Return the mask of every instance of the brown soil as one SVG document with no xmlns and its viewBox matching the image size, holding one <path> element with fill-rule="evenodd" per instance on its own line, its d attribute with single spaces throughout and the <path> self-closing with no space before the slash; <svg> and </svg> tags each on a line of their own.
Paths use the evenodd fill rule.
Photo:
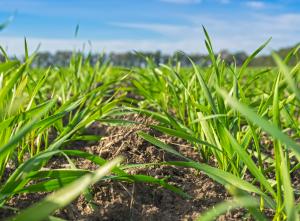
<svg viewBox="0 0 300 221">
<path fill-rule="evenodd" d="M 69 220 L 173 220 L 193 220 L 198 217 L 200 213 L 229 197 L 224 187 L 216 183 L 204 174 L 188 168 L 178 168 L 170 166 L 152 166 L 150 167 L 138 168 L 127 170 L 132 174 L 144 174 L 159 178 L 167 177 L 169 183 L 181 188 L 187 193 L 192 196 L 192 200 L 183 198 L 177 194 L 158 186 L 142 183 L 131 183 L 111 181 L 105 181 L 91 187 L 92 198 L 89 204 L 83 195 L 70 205 L 64 209 L 59 211 L 54 215 Z M 129 126 L 100 127 L 96 124 L 92 125 L 91 132 L 105 136 L 97 145 L 88 145 L 81 143 L 76 144 L 76 149 L 80 149 L 100 156 L 106 159 L 111 159 L 119 155 L 124 155 L 128 164 L 147 163 L 153 163 L 179 159 L 157 148 L 140 138 L 136 133 L 141 130 L 153 135 L 164 142 L 169 144 L 186 156 L 197 161 L 201 161 L 198 155 L 191 146 L 182 140 L 166 136 L 153 131 L 146 126 L 155 122 L 148 118 L 143 118 L 136 115 L 131 115 L 125 119 L 143 123 Z M 41 198 L 46 194 L 20 194 L 9 201 L 7 205 L 16 208 L 25 208 Z M 217 220 L 251 220 L 246 215 L 245 211 L 241 209 L 222 216 Z M 74 159 L 75 164 L 78 168 L 85 169 L 95 169 L 98 167 L 89 161 L 80 159 Z M 68 166 L 67 161 L 62 158 L 55 158 L 49 163 L 48 167 L 55 168 L 63 168 Z M 0 218 L 6 217 L 12 214 L 12 211 L 2 209 L 0 212 Z"/>
</svg>

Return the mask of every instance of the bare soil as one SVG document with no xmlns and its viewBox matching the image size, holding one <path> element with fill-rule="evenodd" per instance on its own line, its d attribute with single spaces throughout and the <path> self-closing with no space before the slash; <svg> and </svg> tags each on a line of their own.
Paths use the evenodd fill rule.
<svg viewBox="0 0 300 221">
<path fill-rule="evenodd" d="M 70 205 L 53 215 L 69 220 L 164 220 L 168 221 L 185 220 L 194 220 L 204 211 L 222 201 L 230 198 L 224 187 L 215 182 L 203 173 L 198 172 L 193 169 L 168 166 L 152 166 L 148 167 L 137 168 L 128 170 L 130 174 L 143 174 L 152 176 L 158 178 L 166 178 L 169 183 L 178 187 L 193 197 L 190 199 L 186 199 L 168 190 L 158 186 L 142 183 L 131 183 L 111 181 L 105 181 L 93 186 L 91 190 L 90 202 L 82 195 Z M 88 145 L 85 143 L 78 143 L 70 145 L 68 149 L 79 149 L 102 157 L 106 159 L 111 159 L 119 155 L 123 155 L 129 164 L 158 163 L 164 161 L 177 160 L 179 159 L 161 150 L 149 143 L 145 141 L 137 135 L 137 131 L 144 131 L 171 145 L 177 150 L 186 156 L 197 161 L 201 161 L 197 152 L 187 143 L 180 139 L 169 137 L 151 130 L 147 125 L 156 123 L 153 120 L 135 115 L 131 115 L 124 119 L 144 123 L 140 124 L 125 126 L 100 126 L 94 123 L 89 129 L 89 133 L 92 133 L 104 136 L 97 145 Z M 40 194 L 21 194 L 16 196 L 9 201 L 7 206 L 21 209 L 25 208 L 44 197 L 44 193 Z M 243 209 L 239 209 L 221 216 L 217 220 L 251 220 Z M 56 157 L 49 162 L 48 168 L 63 168 L 68 167 L 68 163 L 64 158 Z M 73 158 L 76 167 L 83 169 L 95 169 L 98 167 L 87 160 Z M 13 214 L 13 210 L 8 210 L 0 209 L 0 219 Z M 296 180 L 299 184 L 299 174 L 295 174 Z"/>
</svg>

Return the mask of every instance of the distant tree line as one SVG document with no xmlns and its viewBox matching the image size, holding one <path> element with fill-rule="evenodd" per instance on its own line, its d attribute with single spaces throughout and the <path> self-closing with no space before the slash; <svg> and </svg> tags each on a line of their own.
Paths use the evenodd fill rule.
<svg viewBox="0 0 300 221">
<path fill-rule="evenodd" d="M 180 62 L 182 66 L 188 67 L 192 65 L 191 64 L 188 57 L 192 59 L 194 62 L 203 66 L 206 66 L 210 64 L 210 60 L 208 55 L 202 54 L 184 54 L 180 52 L 170 55 L 164 54 L 159 51 L 154 52 L 134 52 L 118 53 L 96 54 L 92 54 L 84 55 L 84 59 L 87 59 L 93 66 L 100 58 L 102 62 L 103 61 L 108 61 L 116 66 L 133 67 L 131 66 L 144 67 L 149 59 L 156 64 L 165 63 L 174 63 Z M 68 66 L 71 59 L 73 53 L 69 51 L 59 51 L 54 54 L 47 52 L 39 52 L 33 64 L 34 67 L 65 66 Z M 230 64 L 235 64 L 240 67 L 245 61 L 249 55 L 244 52 L 240 52 L 232 53 L 226 50 L 222 50 L 217 56 L 221 56 L 224 61 Z M 260 55 L 255 58 L 249 65 L 255 67 L 264 66 L 275 66 L 274 59 L 273 61 L 272 55 Z M 280 55 L 279 56 L 283 58 L 287 56 L 295 47 L 288 48 L 283 48 L 275 52 Z M 296 54 L 291 59 L 290 64 L 293 65 L 297 62 L 299 62 L 300 54 L 300 50 L 298 50 Z M 0 61 L 4 59 L 3 55 L 0 54 Z"/>
<path fill-rule="evenodd" d="M 93 65 L 100 59 L 102 61 L 108 61 L 115 66 L 132 67 L 132 66 L 141 67 L 145 67 L 150 60 L 155 64 L 165 63 L 169 63 L 174 64 L 180 62 L 182 66 L 187 67 L 191 66 L 191 63 L 188 58 L 192 59 L 195 63 L 200 64 L 203 66 L 208 66 L 211 62 L 208 55 L 200 54 L 185 54 L 181 52 L 175 53 L 172 55 L 164 54 L 159 51 L 154 52 L 136 52 L 114 53 L 115 52 L 104 54 L 91 54 L 83 56 Z M 59 51 L 54 54 L 47 52 L 42 52 L 38 53 L 37 57 L 32 65 L 39 67 L 47 67 L 53 65 L 64 66 L 68 65 L 72 57 L 73 52 L 65 51 Z M 238 66 L 242 65 L 246 58 L 247 58 L 247 54 L 243 52 L 239 52 L 234 54 L 230 54 L 226 51 L 222 51 L 221 56 L 226 62 L 231 63 L 235 61 Z"/>
</svg>

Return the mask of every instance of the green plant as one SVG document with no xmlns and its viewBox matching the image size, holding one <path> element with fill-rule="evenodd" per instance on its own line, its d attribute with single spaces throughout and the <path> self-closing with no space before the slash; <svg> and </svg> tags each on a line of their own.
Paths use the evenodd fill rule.
<svg viewBox="0 0 300 221">
<path fill-rule="evenodd" d="M 248 63 L 268 44 L 269 40 L 256 50 L 245 62 L 241 68 L 226 64 L 220 57 L 214 54 L 211 41 L 207 31 L 203 28 L 206 38 L 205 42 L 211 61 L 211 66 L 207 68 L 200 68 L 191 60 L 193 70 L 181 69 L 179 65 L 174 66 L 163 64 L 156 68 L 151 61 L 147 68 L 132 76 L 134 86 L 133 91 L 144 97 L 143 101 L 139 103 L 139 107 L 129 107 L 130 110 L 150 116 L 158 121 L 160 125 L 152 125 L 153 129 L 172 136 L 182 138 L 191 143 L 205 161 L 210 162 L 214 159 L 216 168 L 188 160 L 188 162 L 168 162 L 173 165 L 191 167 L 204 172 L 210 177 L 224 185 L 230 185 L 247 192 L 260 196 L 260 204 L 250 205 L 257 207 L 262 211 L 266 208 L 270 208 L 275 211 L 274 220 L 297 220 L 299 216 L 299 211 L 294 199 L 295 191 L 291 182 L 291 174 L 300 168 L 299 159 L 300 147 L 293 138 L 299 137 L 299 90 L 298 86 L 299 78 L 299 64 L 291 68 L 286 66 L 294 51 L 283 60 L 274 53 L 274 59 L 278 65 L 278 69 L 247 69 Z M 162 149 L 178 156 L 180 154 L 154 137 L 141 132 L 140 136 Z M 262 146 L 260 141 L 271 141 L 272 147 Z M 251 174 L 251 180 L 244 181 L 246 174 Z M 269 137 L 263 137 L 263 131 L 269 134 Z M 268 154 L 274 148 L 274 155 Z M 247 208 L 247 203 L 240 203 Z M 254 217 L 258 213 L 253 213 L 249 210 Z M 246 202 L 247 196 L 241 200 Z M 226 203 L 219 207 L 225 208 Z"/>
<path fill-rule="evenodd" d="M 119 108 L 126 94 L 121 89 L 114 91 L 116 86 L 126 77 L 118 73 L 111 75 L 112 69 L 109 63 L 98 62 L 95 67 L 90 66 L 89 58 L 83 60 L 83 54 L 74 52 L 69 68 L 50 67 L 46 69 L 33 69 L 31 65 L 37 54 L 28 55 L 27 41 L 25 39 L 25 62 L 10 59 L 1 47 L 5 60 L 0 66 L 0 178 L 1 182 L 0 193 L 0 206 L 5 207 L 6 202 L 17 194 L 26 193 L 49 192 L 58 191 L 47 197 L 41 202 L 17 215 L 13 220 L 39 220 L 49 217 L 49 219 L 58 219 L 50 216 L 52 212 L 67 205 L 77 196 L 85 191 L 88 186 L 107 179 L 128 182 L 142 182 L 160 185 L 185 197 L 190 197 L 180 189 L 168 184 L 165 180 L 143 175 L 130 175 L 118 165 L 119 161 L 108 162 L 100 157 L 77 150 L 63 150 L 67 146 L 72 145 L 75 141 L 88 142 L 97 142 L 102 138 L 98 135 L 92 135 L 87 132 L 87 128 L 93 123 L 121 113 Z M 75 167 L 72 161 L 72 157 L 82 158 L 90 161 L 101 167 L 96 172 Z M 46 170 L 49 160 L 54 157 L 65 157 L 71 168 Z M 32 217 L 32 211 L 40 208 L 40 213 Z M 7 169 L 12 170 L 8 178 L 4 176 Z M 105 175 L 111 170 L 114 175 Z"/>
</svg>

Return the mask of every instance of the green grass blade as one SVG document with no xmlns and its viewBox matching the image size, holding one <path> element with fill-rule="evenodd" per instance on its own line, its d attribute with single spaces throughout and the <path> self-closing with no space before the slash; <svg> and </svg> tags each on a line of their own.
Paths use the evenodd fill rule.
<svg viewBox="0 0 300 221">
<path fill-rule="evenodd" d="M 137 134 L 145 140 L 162 149 L 177 156 L 186 160 L 191 160 L 187 158 L 174 149 L 169 145 L 168 145 L 161 141 L 148 134 L 141 131 L 140 130 Z"/>
<path fill-rule="evenodd" d="M 14 19 L 14 15 L 12 16 L 10 16 L 5 22 L 1 23 L 0 24 L 0 31 L 1 31 L 7 27 L 13 20 Z"/>
<path fill-rule="evenodd" d="M 18 215 L 12 218 L 11 220 L 18 221 L 22 221 L 26 220 L 37 221 L 43 220 L 46 218 L 56 210 L 64 207 L 74 200 L 78 196 L 91 185 L 95 183 L 105 176 L 105 175 L 109 174 L 112 169 L 122 161 L 122 158 L 119 157 L 109 162 L 98 169 L 92 174 L 88 174 L 75 181 L 69 185 L 60 190 L 49 195 L 45 199 L 29 208 L 24 210 Z"/>
<path fill-rule="evenodd" d="M 259 202 L 258 204 L 257 200 L 254 200 L 254 197 L 236 197 L 232 200 L 230 200 L 219 203 L 201 215 L 195 220 L 200 221 L 212 221 L 216 220 L 216 218 L 225 213 L 231 210 L 242 207 L 259 207 Z M 265 219 L 259 219 L 262 220 L 267 220 Z"/>
<path fill-rule="evenodd" d="M 194 136 L 188 134 L 182 131 L 176 130 L 169 128 L 161 126 L 153 125 L 152 124 L 151 128 L 155 129 L 161 132 L 169 134 L 169 135 L 178 137 L 186 140 L 190 142 L 196 143 L 208 146 L 213 148 L 218 151 L 222 151 L 217 147 L 207 142 L 197 138 Z"/>
<path fill-rule="evenodd" d="M 243 104 L 242 104 L 235 99 L 231 97 L 223 90 L 219 89 L 218 91 L 228 103 L 231 107 L 237 110 L 246 118 L 253 123 L 257 125 L 267 132 L 275 138 L 279 140 L 283 143 L 287 145 L 287 148 L 294 152 L 296 157 L 299 162 L 300 160 L 300 146 L 294 141 L 285 134 L 277 127 L 265 119 L 257 115 L 252 109 L 247 106 Z"/>
<path fill-rule="evenodd" d="M 60 150 L 68 156 L 79 157 L 89 160 L 92 162 L 101 166 L 105 164 L 107 161 L 99 156 L 94 155 L 89 153 L 78 150 Z M 111 171 L 117 175 L 122 176 L 127 175 L 127 173 L 126 172 L 122 170 L 117 167 L 116 167 Z"/>
<path fill-rule="evenodd" d="M 264 49 L 271 40 L 273 38 L 270 38 L 264 43 L 256 50 L 249 56 L 243 64 L 242 67 L 241 67 L 237 77 L 239 79 L 241 79 L 242 76 L 250 62 L 254 59 L 257 54 Z"/>
<path fill-rule="evenodd" d="M 232 146 L 238 155 L 241 159 L 247 166 L 250 171 L 257 179 L 275 199 L 276 195 L 276 194 L 266 178 L 265 177 L 263 173 L 259 169 L 256 165 L 251 158 L 250 154 L 247 153 L 237 142 L 228 131 L 227 129 L 226 131 L 227 137 L 230 139 Z"/>
<path fill-rule="evenodd" d="M 272 56 L 275 61 L 281 72 L 284 76 L 288 85 L 293 92 L 296 96 L 299 101 L 300 101 L 300 90 L 298 87 L 297 89 L 297 84 L 290 73 L 289 69 L 285 63 L 284 65 L 284 63 L 281 59 L 277 54 L 273 53 Z"/>
<path fill-rule="evenodd" d="M 217 182 L 225 186 L 226 185 L 231 185 L 243 190 L 251 193 L 255 193 L 261 196 L 265 199 L 268 204 L 268 206 L 274 209 L 275 208 L 275 204 L 273 200 L 268 196 L 252 184 L 228 172 L 212 167 L 208 165 L 192 161 L 188 162 L 176 161 L 172 161 L 174 162 L 167 162 L 164 164 L 184 167 L 193 168 L 195 169 L 203 172 Z"/>
<path fill-rule="evenodd" d="M 20 140 L 31 130 L 38 121 L 39 118 L 49 111 L 52 106 L 54 105 L 54 101 L 53 101 L 44 106 L 44 107 L 37 116 L 24 126 L 9 140 L 9 142 L 2 146 L 0 146 L 0 156 L 3 156 L 8 152 L 14 149 Z"/>
<path fill-rule="evenodd" d="M 205 82 L 197 67 L 194 62 L 190 59 L 189 59 L 192 65 L 198 80 L 200 84 L 206 98 L 212 109 L 215 114 L 219 113 L 217 111 L 217 110 L 216 106 L 213 100 L 212 94 L 209 89 L 209 88 Z"/>
</svg>

